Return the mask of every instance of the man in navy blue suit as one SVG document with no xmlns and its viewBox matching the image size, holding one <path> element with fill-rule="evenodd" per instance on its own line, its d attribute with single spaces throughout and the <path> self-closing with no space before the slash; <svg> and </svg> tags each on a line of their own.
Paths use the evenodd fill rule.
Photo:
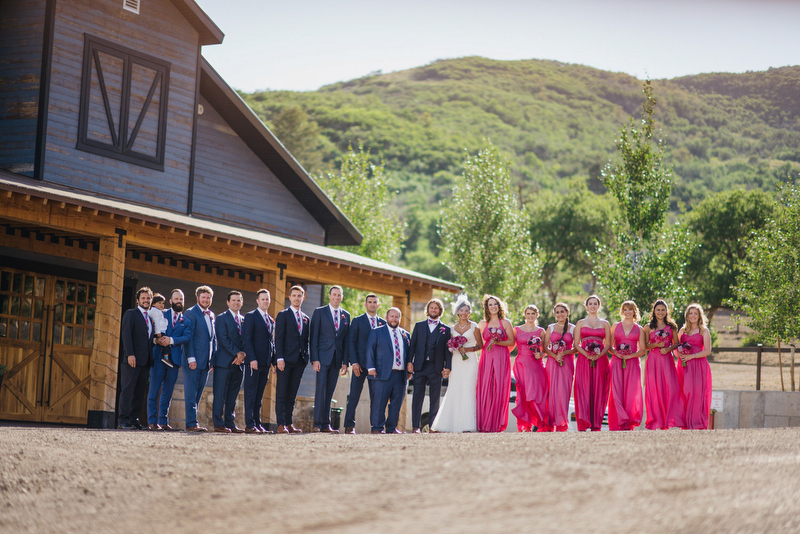
<svg viewBox="0 0 800 534">
<path fill-rule="evenodd" d="M 182 361 L 183 346 L 190 340 L 185 333 L 185 324 L 183 318 L 184 294 L 181 289 L 173 289 L 170 295 L 170 309 L 164 311 L 164 315 L 167 321 L 167 328 L 164 334 L 153 348 L 153 366 L 150 371 L 150 382 L 147 400 L 148 410 L 148 425 L 151 430 L 176 430 L 168 423 L 168 415 L 174 387 L 178 377 L 180 368 L 176 366 L 170 367 L 162 363 L 162 346 L 169 346 L 169 353 L 172 361 L 178 364 Z"/>
<path fill-rule="evenodd" d="M 410 342 L 408 332 L 399 326 L 401 311 L 394 307 L 388 310 L 386 318 L 387 324 L 371 331 L 368 337 L 366 348 L 366 362 L 370 381 L 374 383 L 374 397 L 371 406 L 371 430 L 373 434 L 404 434 L 397 427 L 399 416 L 406 393 L 406 381 L 411 374 L 406 368 Z M 387 418 L 386 413 L 387 402 L 389 406 Z"/>
<path fill-rule="evenodd" d="M 197 304 L 189 308 L 184 314 L 185 332 L 189 339 L 184 351 L 182 362 L 184 386 L 186 430 L 193 432 L 203 432 L 208 430 L 199 425 L 197 419 L 197 408 L 202 396 L 206 384 L 210 366 L 217 348 L 217 341 L 214 323 L 215 317 L 210 308 L 213 297 L 213 290 L 208 286 L 203 285 L 197 288 L 195 292 Z"/>
<path fill-rule="evenodd" d="M 153 333 L 153 327 L 147 313 L 151 303 L 153 294 L 149 287 L 142 287 L 136 293 L 137 307 L 126 311 L 123 316 L 121 324 L 121 335 L 123 346 L 122 362 L 120 368 L 120 380 L 121 386 L 118 409 L 118 426 L 122 429 L 142 429 L 138 416 L 141 410 L 147 384 L 149 368 L 152 364 L 151 341 Z"/>
<path fill-rule="evenodd" d="M 449 375 L 452 354 L 447 348 L 447 343 L 451 337 L 451 329 L 439 320 L 443 313 L 443 302 L 435 297 L 426 304 L 426 313 L 429 318 L 415 324 L 411 338 L 410 355 L 408 365 L 408 371 L 413 373 L 412 424 L 414 433 L 420 433 L 421 415 L 425 393 L 428 386 L 430 399 L 429 420 L 431 424 L 438 413 L 441 391 L 442 378 Z"/>
<path fill-rule="evenodd" d="M 369 335 L 372 330 L 386 324 L 385 320 L 376 314 L 380 305 L 378 297 L 374 294 L 368 294 L 365 299 L 365 313 L 356 317 L 352 321 L 348 335 L 348 349 L 347 353 L 352 370 L 350 390 L 345 417 L 345 434 L 355 434 L 355 414 L 367 375 L 366 368 L 366 348 Z M 373 381 L 368 381 L 370 407 L 374 401 L 373 396 Z"/>
<path fill-rule="evenodd" d="M 310 329 L 310 355 L 313 368 L 316 373 L 316 383 L 313 428 L 313 432 L 327 432 L 338 433 L 339 429 L 333 429 L 330 425 L 330 410 L 331 402 L 338 380 L 340 369 L 342 374 L 346 373 L 348 367 L 346 349 L 350 318 L 350 314 L 339 306 L 343 297 L 343 289 L 339 286 L 332 286 L 329 291 L 329 305 L 317 308 L 312 315 Z"/>
<path fill-rule="evenodd" d="M 305 297 L 305 291 L 303 287 L 296 285 L 290 288 L 289 294 L 290 306 L 277 314 L 275 322 L 276 331 L 275 335 L 276 377 L 276 402 L 277 434 L 291 434 L 302 433 L 302 430 L 293 425 L 293 412 L 297 394 L 304 372 L 309 360 L 309 344 L 310 332 L 309 317 L 300 309 Z"/>
<path fill-rule="evenodd" d="M 274 322 L 268 313 L 271 297 L 268 289 L 260 289 L 257 293 L 257 308 L 246 315 L 244 320 L 243 335 L 246 355 L 245 361 L 244 393 L 246 433 L 273 433 L 262 425 L 261 412 L 264 390 L 269 378 L 270 365 L 274 364 Z"/>
<path fill-rule="evenodd" d="M 246 356 L 243 335 L 243 318 L 239 313 L 243 303 L 242 293 L 234 290 L 229 292 L 226 301 L 229 309 L 216 317 L 215 326 L 218 342 L 218 347 L 212 363 L 213 369 L 213 391 L 212 416 L 214 427 L 214 432 L 223 433 L 244 433 L 245 431 L 237 427 L 234 422 L 236 401 L 243 381 L 243 365 Z"/>
</svg>

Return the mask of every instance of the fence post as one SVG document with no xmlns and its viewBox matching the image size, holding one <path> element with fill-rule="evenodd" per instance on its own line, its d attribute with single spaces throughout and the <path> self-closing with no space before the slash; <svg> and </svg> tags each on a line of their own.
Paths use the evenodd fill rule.
<svg viewBox="0 0 800 534">
<path fill-rule="evenodd" d="M 761 378 L 762 356 L 762 344 L 759 343 L 757 346 L 757 364 L 756 387 L 756 391 L 760 390 Z"/>
</svg>

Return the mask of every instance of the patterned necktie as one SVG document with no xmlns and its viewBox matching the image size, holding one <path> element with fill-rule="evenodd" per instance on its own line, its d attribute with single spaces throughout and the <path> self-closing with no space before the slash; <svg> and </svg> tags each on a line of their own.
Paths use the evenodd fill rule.
<svg viewBox="0 0 800 534">
<path fill-rule="evenodd" d="M 175 326 L 178 318 L 178 314 L 173 312 L 172 317 L 172 324 L 173 330 Z"/>
<path fill-rule="evenodd" d="M 337 330 L 338 332 L 339 326 L 339 310 L 337 309 L 335 310 L 334 311 L 334 320 L 335 330 Z"/>
<path fill-rule="evenodd" d="M 237 314 L 235 317 L 236 322 L 239 333 L 240 335 L 242 332 L 241 327 L 240 316 Z"/>
<path fill-rule="evenodd" d="M 375 319 L 374 317 L 370 317 L 371 327 L 371 329 L 375 329 L 376 328 Z"/>
<path fill-rule="evenodd" d="M 152 335 L 151 324 L 149 320 L 149 317 L 147 312 L 143 312 L 143 314 L 147 327 L 148 332 L 148 336 Z"/>
<path fill-rule="evenodd" d="M 296 311 L 296 319 L 298 331 L 300 333 L 302 333 L 302 323 L 300 313 L 299 311 Z"/>
<path fill-rule="evenodd" d="M 399 341 L 396 330 L 393 331 L 393 336 L 395 351 L 395 366 L 402 368 L 402 362 L 400 346 Z"/>
</svg>

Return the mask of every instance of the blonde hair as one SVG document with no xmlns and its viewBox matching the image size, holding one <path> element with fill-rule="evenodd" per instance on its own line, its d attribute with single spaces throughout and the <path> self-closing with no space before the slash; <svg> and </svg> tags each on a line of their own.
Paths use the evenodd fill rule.
<svg viewBox="0 0 800 534">
<path fill-rule="evenodd" d="M 685 325 L 691 326 L 689 322 L 688 316 L 690 310 L 695 309 L 698 311 L 698 327 L 701 331 L 705 328 L 707 328 L 708 320 L 701 306 L 696 303 L 691 303 L 686 309 L 684 315 L 685 321 Z"/>
<path fill-rule="evenodd" d="M 525 307 L 523 311 L 523 316 L 528 309 L 535 311 L 538 315 L 540 314 L 539 310 L 537 306 L 533 304 L 530 304 Z M 538 316 L 535 322 L 535 325 L 538 326 Z"/>
<path fill-rule="evenodd" d="M 633 309 L 634 313 L 634 318 L 635 322 L 639 322 L 641 319 L 641 315 L 638 307 L 634 301 L 630 300 L 626 300 L 621 304 L 620 311 L 620 317 L 624 319 L 623 311 L 627 308 Z"/>
</svg>

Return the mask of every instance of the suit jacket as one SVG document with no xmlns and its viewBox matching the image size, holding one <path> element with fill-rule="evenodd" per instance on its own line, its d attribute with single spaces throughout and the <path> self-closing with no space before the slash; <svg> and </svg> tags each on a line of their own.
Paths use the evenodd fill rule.
<svg viewBox="0 0 800 534">
<path fill-rule="evenodd" d="M 123 345 L 123 353 L 121 356 L 123 361 L 127 362 L 127 357 L 131 355 L 136 356 L 136 366 L 151 366 L 153 362 L 150 349 L 152 336 L 148 334 L 148 326 L 149 318 L 147 321 L 137 306 L 136 308 L 127 310 L 123 315 L 121 327 L 121 334 Z"/>
<path fill-rule="evenodd" d="M 376 377 L 368 376 L 369 379 L 378 380 L 388 380 L 391 374 L 395 355 L 395 349 L 388 325 L 384 325 L 373 330 L 369 334 L 366 346 L 366 369 L 376 369 Z M 408 332 L 398 326 L 398 331 L 401 335 L 401 341 L 404 346 L 404 356 L 402 366 L 403 373 L 405 373 L 410 352 L 410 341 Z"/>
<path fill-rule="evenodd" d="M 269 317 L 269 323 L 265 321 L 259 309 L 256 309 L 246 314 L 243 327 L 243 335 L 246 355 L 245 364 L 249 366 L 251 361 L 257 361 L 260 370 L 264 369 L 268 366 L 274 363 L 274 342 L 273 337 L 275 330 L 275 324 L 271 317 Z"/>
<path fill-rule="evenodd" d="M 346 353 L 348 332 L 350 323 L 350 314 L 340 307 L 340 320 L 339 331 L 335 330 L 332 314 L 329 305 L 316 308 L 312 315 L 310 333 L 310 355 L 311 361 L 319 361 L 323 365 L 341 367 L 342 363 L 349 361 Z"/>
<path fill-rule="evenodd" d="M 202 310 L 199 305 L 195 305 L 186 310 L 184 314 L 185 331 L 184 332 L 188 337 L 188 341 L 184 348 L 184 353 L 181 365 L 189 367 L 189 358 L 195 358 L 198 369 L 207 369 L 213 360 L 217 347 L 217 339 L 214 324 L 214 315 L 211 311 L 211 331 L 210 333 Z"/>
<path fill-rule="evenodd" d="M 215 366 L 222 366 L 227 367 L 231 365 L 238 352 L 245 352 L 245 346 L 243 338 L 243 334 L 239 332 L 239 328 L 233 315 L 229 309 L 216 317 L 215 326 L 218 342 L 218 347 L 212 363 Z M 242 333 L 244 330 L 244 326 L 242 323 Z"/>
<path fill-rule="evenodd" d="M 310 320 L 308 316 L 300 310 L 301 319 L 303 323 L 302 333 L 298 331 L 296 319 L 294 312 L 290 306 L 277 314 L 275 321 L 275 355 L 274 360 L 283 358 L 287 365 L 295 365 L 299 363 L 307 366 L 309 359 Z"/>
<path fill-rule="evenodd" d="M 168 337 L 172 338 L 173 344 L 170 348 L 170 353 L 175 363 L 180 365 L 183 357 L 183 349 L 189 340 L 189 336 L 185 332 L 186 324 L 183 317 L 178 320 L 173 328 L 172 321 L 172 317 L 175 312 L 170 308 L 163 312 L 167 322 L 167 328 L 163 334 Z M 160 359 L 162 352 L 160 345 L 153 345 L 153 355 L 154 359 Z"/>
<path fill-rule="evenodd" d="M 349 366 L 357 363 L 365 370 L 367 369 L 366 364 L 366 348 L 369 335 L 372 329 L 368 315 L 365 313 L 356 317 L 352 321 L 348 334 L 348 348 L 347 352 Z M 377 317 L 377 328 L 387 324 L 384 319 Z"/>
<path fill-rule="evenodd" d="M 433 335 L 438 337 L 434 351 L 434 363 L 436 372 L 440 372 L 444 369 L 450 369 L 452 355 L 446 346 L 451 337 L 451 328 L 440 321 L 435 330 L 431 333 L 426 319 L 415 324 L 411 338 L 411 356 L 409 361 L 413 362 L 415 371 L 420 371 L 424 365 L 427 341 L 429 336 Z"/>
</svg>

